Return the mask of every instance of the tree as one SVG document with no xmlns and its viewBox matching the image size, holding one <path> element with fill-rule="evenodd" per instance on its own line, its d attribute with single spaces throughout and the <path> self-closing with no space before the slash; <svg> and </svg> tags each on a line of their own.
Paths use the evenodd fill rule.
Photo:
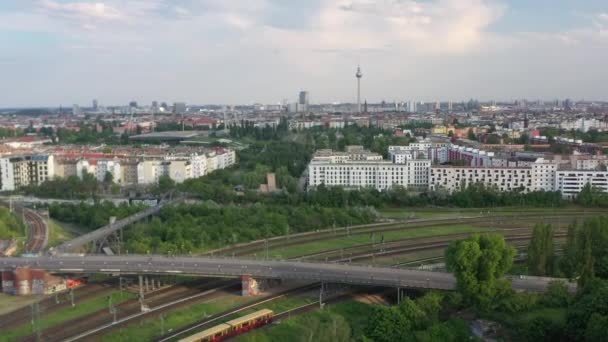
<svg viewBox="0 0 608 342">
<path fill-rule="evenodd" d="M 173 179 L 172 179 L 168 176 L 160 176 L 158 182 L 158 189 L 159 193 L 163 194 L 175 188 L 175 183 Z"/>
<path fill-rule="evenodd" d="M 595 313 L 593 313 L 587 325 L 585 332 L 585 340 L 591 342 L 608 342 L 608 315 L 602 315 Z"/>
<path fill-rule="evenodd" d="M 107 184 L 112 184 L 114 176 L 113 175 L 110 171 L 106 171 L 105 175 L 104 176 L 104 180 L 103 182 Z"/>
<path fill-rule="evenodd" d="M 551 275 L 553 271 L 554 256 L 553 233 L 553 227 L 549 224 L 538 223 L 534 227 L 531 241 L 528 247 L 527 261 L 529 270 L 532 275 L 542 276 Z"/>
<path fill-rule="evenodd" d="M 486 142 L 488 144 L 500 144 L 500 138 L 496 135 L 492 134 L 487 137 Z"/>
<path fill-rule="evenodd" d="M 472 128 L 470 128 L 467 135 L 469 140 L 477 140 L 476 134 L 474 132 Z"/>
<path fill-rule="evenodd" d="M 573 279 L 577 273 L 577 245 L 576 238 L 577 228 L 576 223 L 571 223 L 568 227 L 566 244 L 564 248 L 563 257 L 560 259 L 559 264 L 560 271 L 567 277 Z"/>
<path fill-rule="evenodd" d="M 494 234 L 485 234 L 483 235 L 475 235 L 466 240 L 452 242 L 445 253 L 446 264 L 449 271 L 453 272 L 457 280 L 457 288 L 462 294 L 465 301 L 483 310 L 489 310 L 497 299 L 510 292 L 510 282 L 502 277 L 512 266 L 515 249 L 506 244 L 503 236 Z"/>
</svg>

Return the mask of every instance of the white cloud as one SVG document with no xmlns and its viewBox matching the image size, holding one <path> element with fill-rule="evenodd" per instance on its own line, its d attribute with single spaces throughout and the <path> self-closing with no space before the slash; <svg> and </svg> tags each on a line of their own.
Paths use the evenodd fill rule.
<svg viewBox="0 0 608 342">
<path fill-rule="evenodd" d="M 48 15 L 62 17 L 69 19 L 84 20 L 124 20 L 126 16 L 117 9 L 102 2 L 93 2 L 95 3 L 81 2 L 61 3 L 50 0 L 41 0 L 39 4 L 41 10 L 48 14 Z"/>
<path fill-rule="evenodd" d="M 570 66 L 571 61 L 578 63 L 593 49 L 593 58 L 607 57 L 608 14 L 593 14 L 590 25 L 571 31 L 542 33 L 534 32 L 492 33 L 490 27 L 507 11 L 503 0 L 314 0 L 315 5 L 307 12 L 287 10 L 279 13 L 288 21 L 297 18 L 300 25 L 277 26 L 270 14 L 278 14 L 273 0 L 77 0 L 35 0 L 35 10 L 0 14 L 0 29 L 46 32 L 58 38 L 54 48 L 62 58 L 44 62 L 59 74 L 96 79 L 97 90 L 79 86 L 77 81 L 65 85 L 66 97 L 87 92 L 97 92 L 96 96 L 140 96 L 146 99 L 169 99 L 190 101 L 231 103 L 261 101 L 276 102 L 302 88 L 308 88 L 317 100 L 352 100 L 353 91 L 350 87 L 356 64 L 361 62 L 364 72 L 364 92 L 368 100 L 415 97 L 421 100 L 436 97 L 500 96 L 488 92 L 537 91 L 545 84 L 560 85 L 559 77 L 577 69 Z M 530 75 L 535 75 L 545 83 L 531 81 L 527 88 L 523 87 Z M 608 74 L 596 67 L 599 71 L 587 78 L 594 80 Z M 27 79 L 27 71 L 15 76 Z M 31 76 L 37 83 L 41 77 Z"/>
</svg>

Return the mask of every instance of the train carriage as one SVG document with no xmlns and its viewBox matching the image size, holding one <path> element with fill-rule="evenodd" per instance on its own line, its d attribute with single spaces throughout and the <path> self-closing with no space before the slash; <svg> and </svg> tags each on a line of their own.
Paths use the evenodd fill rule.
<svg viewBox="0 0 608 342">
<path fill-rule="evenodd" d="M 264 309 L 226 322 L 180 340 L 179 342 L 217 342 L 222 340 L 239 334 L 255 328 L 272 322 L 274 314 L 273 310 Z"/>
<path fill-rule="evenodd" d="M 185 338 L 178 341 L 180 342 L 212 342 L 219 341 L 230 332 L 231 327 L 227 324 L 221 324 Z"/>
</svg>

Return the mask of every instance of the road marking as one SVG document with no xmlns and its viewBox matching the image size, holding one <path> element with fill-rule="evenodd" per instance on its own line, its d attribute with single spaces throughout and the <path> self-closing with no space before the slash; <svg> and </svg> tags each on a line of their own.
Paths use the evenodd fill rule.
<svg viewBox="0 0 608 342">
<path fill-rule="evenodd" d="M 165 272 L 169 273 L 182 273 L 182 271 L 178 270 L 169 270 Z"/>
<path fill-rule="evenodd" d="M 100 272 L 119 272 L 122 270 L 118 269 L 100 269 Z"/>
</svg>

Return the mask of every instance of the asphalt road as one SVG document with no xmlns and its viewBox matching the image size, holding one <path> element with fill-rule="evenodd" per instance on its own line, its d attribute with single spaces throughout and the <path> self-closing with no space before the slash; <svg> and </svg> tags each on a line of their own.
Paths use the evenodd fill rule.
<svg viewBox="0 0 608 342">
<path fill-rule="evenodd" d="M 394 287 L 404 287 L 454 290 L 457 282 L 451 273 L 434 272 L 381 267 L 299 262 L 271 261 L 193 257 L 140 256 L 118 256 L 86 255 L 84 256 L 43 256 L 31 258 L 0 258 L 0 269 L 12 269 L 19 266 L 29 266 L 57 273 L 96 273 L 149 274 L 181 274 L 220 277 L 237 277 L 244 275 L 260 278 L 269 278 L 318 281 L 337 283 Z M 544 292 L 552 278 L 517 277 L 513 279 L 513 289 L 535 292 Z M 575 290 L 575 285 L 571 284 L 571 290 Z"/>
</svg>

